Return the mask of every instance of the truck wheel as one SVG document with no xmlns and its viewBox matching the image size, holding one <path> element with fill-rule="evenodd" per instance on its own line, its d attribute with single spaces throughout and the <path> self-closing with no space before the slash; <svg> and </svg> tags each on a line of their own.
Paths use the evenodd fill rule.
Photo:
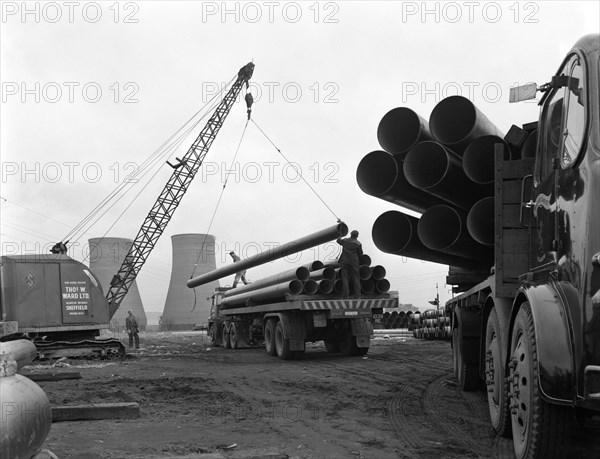
<svg viewBox="0 0 600 459">
<path fill-rule="evenodd" d="M 217 341 L 216 324 L 212 324 L 209 328 L 208 333 L 208 337 L 211 345 L 217 347 L 221 345 L 222 344 Z"/>
<path fill-rule="evenodd" d="M 509 366 L 509 391 L 513 440 L 515 454 L 518 459 L 561 457 L 566 457 L 570 443 L 573 421 L 573 410 L 569 407 L 550 404 L 542 399 L 538 382 L 537 346 L 535 339 L 535 326 L 529 302 L 524 302 L 516 316 L 511 343 L 511 358 Z"/>
<path fill-rule="evenodd" d="M 340 352 L 340 348 L 337 342 L 335 341 L 328 340 L 324 340 L 324 344 L 326 349 L 328 353 L 336 353 Z"/>
<path fill-rule="evenodd" d="M 352 335 L 352 331 L 349 327 L 338 341 L 339 348 L 342 355 L 347 356 L 351 356 L 357 354 L 358 347 L 356 343 L 356 337 Z"/>
<path fill-rule="evenodd" d="M 486 335 L 486 371 L 485 369 L 486 378 L 487 394 L 491 425 L 497 433 L 504 437 L 510 437 L 511 432 L 508 402 L 508 388 L 505 377 L 504 367 L 501 356 L 503 345 L 497 311 L 492 309 L 487 320 Z"/>
<path fill-rule="evenodd" d="M 238 349 L 238 335 L 237 333 L 238 331 L 236 326 L 234 322 L 230 325 L 229 332 L 229 340 L 231 349 L 235 350 Z"/>
<path fill-rule="evenodd" d="M 460 389 L 464 391 L 476 391 L 480 386 L 480 382 L 477 365 L 467 364 L 464 360 L 462 355 L 463 351 L 463 342 L 458 328 L 454 328 L 452 336 L 453 362 L 454 373 L 457 378 Z"/>
<path fill-rule="evenodd" d="M 231 342 L 230 344 L 229 330 L 226 324 L 223 324 L 222 329 L 222 344 L 225 349 L 230 349 L 230 348 Z"/>
<path fill-rule="evenodd" d="M 283 329 L 283 325 L 281 321 L 278 321 L 275 330 L 275 345 L 277 354 L 280 359 L 285 360 L 290 360 L 294 358 L 294 352 L 290 350 L 289 345 L 289 341 L 284 338 Z"/>
<path fill-rule="evenodd" d="M 266 351 L 268 355 L 273 356 L 277 355 L 277 352 L 275 344 L 275 334 L 276 322 L 272 319 L 268 319 L 266 323 L 264 332 L 265 346 Z"/>
</svg>

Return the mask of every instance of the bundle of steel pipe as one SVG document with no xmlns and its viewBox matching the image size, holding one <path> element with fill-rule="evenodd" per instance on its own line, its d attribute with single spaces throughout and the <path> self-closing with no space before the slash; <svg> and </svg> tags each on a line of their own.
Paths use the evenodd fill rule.
<svg viewBox="0 0 600 459">
<path fill-rule="evenodd" d="M 301 238 L 289 242 L 283 245 L 240 261 L 188 280 L 187 285 L 190 289 L 235 273 L 241 271 L 302 251 L 336 239 L 348 235 L 348 226 L 341 222 L 333 226 Z"/>
<path fill-rule="evenodd" d="M 390 110 L 380 121 L 377 132 L 379 143 L 385 151 L 373 151 L 363 158 L 357 167 L 357 181 L 363 192 L 423 214 L 420 219 L 395 211 L 384 212 L 374 223 L 372 233 L 375 244 L 383 252 L 445 264 L 470 271 L 478 275 L 485 275 L 493 261 L 494 223 L 494 185 L 495 173 L 494 158 L 501 145 L 506 160 L 527 155 L 536 137 L 529 126 L 527 130 L 513 126 L 506 136 L 469 100 L 461 96 L 452 96 L 444 99 L 434 107 L 428 123 L 410 109 L 401 107 Z"/>
<path fill-rule="evenodd" d="M 273 285 L 256 290 L 249 291 L 236 295 L 231 296 L 223 299 L 220 304 L 223 309 L 229 309 L 234 307 L 245 306 L 249 301 L 257 304 L 263 302 L 285 301 L 287 295 L 298 295 L 302 293 L 304 286 L 303 282 L 297 279 L 283 283 L 274 285 Z"/>
<path fill-rule="evenodd" d="M 249 284 L 232 289 L 224 293 L 225 298 L 232 296 L 238 295 L 242 293 L 260 289 L 273 285 L 279 284 L 296 279 L 304 282 L 309 278 L 310 274 L 309 269 L 305 266 L 301 266 L 301 267 L 293 269 L 257 280 Z"/>
<path fill-rule="evenodd" d="M 323 279 L 334 280 L 336 277 L 336 269 L 332 267 L 326 267 L 319 270 L 310 273 L 308 278 L 310 279 L 317 280 Z"/>
</svg>

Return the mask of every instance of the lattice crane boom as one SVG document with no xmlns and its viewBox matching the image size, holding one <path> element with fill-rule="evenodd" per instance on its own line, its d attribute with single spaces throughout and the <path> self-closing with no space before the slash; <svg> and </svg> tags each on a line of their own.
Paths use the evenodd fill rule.
<svg viewBox="0 0 600 459">
<path fill-rule="evenodd" d="M 254 63 L 249 63 L 240 69 L 236 80 L 214 112 L 190 148 L 177 165 L 173 166 L 173 172 L 144 221 L 123 262 L 118 272 L 112 279 L 110 288 L 106 295 L 109 305 L 109 317 L 112 318 L 126 295 L 131 285 L 162 234 L 197 172 L 244 85 L 248 88 L 248 82 L 252 76 L 254 68 Z M 245 97 L 248 105 L 248 116 L 250 116 L 250 110 L 251 98 Z"/>
</svg>

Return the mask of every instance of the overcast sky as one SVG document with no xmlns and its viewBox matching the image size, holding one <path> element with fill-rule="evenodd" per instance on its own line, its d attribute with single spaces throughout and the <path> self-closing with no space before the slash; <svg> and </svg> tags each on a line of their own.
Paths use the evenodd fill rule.
<svg viewBox="0 0 600 459">
<path fill-rule="evenodd" d="M 408 106 L 427 119 L 437 101 L 458 93 L 469 97 L 501 130 L 537 119 L 536 103 L 508 104 L 509 88 L 515 84 L 548 82 L 577 38 L 600 30 L 598 1 L 498 2 L 204 2 L 186 1 L 84 2 L 2 2 L 1 43 L 2 104 L 1 109 L 1 254 L 46 252 L 53 243 L 63 239 L 92 209 L 208 101 L 251 59 L 256 65 L 251 89 L 255 99 L 253 118 L 290 161 L 298 163 L 306 179 L 337 216 L 362 234 L 360 239 L 375 264 L 385 265 L 393 290 L 399 290 L 400 301 L 424 309 L 435 296 L 437 282 L 442 301 L 450 297 L 450 288 L 444 284 L 447 267 L 383 254 L 374 247 L 371 237 L 372 222 L 384 211 L 404 209 L 361 193 L 355 178 L 358 162 L 369 152 L 380 148 L 375 134 L 381 117 L 393 107 Z M 231 262 L 225 253 L 236 248 L 242 257 L 253 255 L 258 248 L 281 244 L 335 224 L 337 219 L 295 174 L 255 125 L 249 124 L 210 232 L 217 238 L 217 266 Z M 241 101 L 234 106 L 199 173 L 137 280 L 146 311 L 162 311 L 170 278 L 172 234 L 206 232 L 246 122 L 246 105 Z M 134 238 L 141 224 L 173 170 L 165 165 L 107 236 Z M 138 191 L 135 187 L 78 241 L 73 241 L 69 254 L 79 260 L 85 259 L 87 238 L 104 236 Z M 251 280 L 292 267 L 288 259 L 249 270 Z M 302 261 L 335 258 L 337 248 L 332 244 L 303 254 Z M 184 155 L 192 138 L 167 158 Z"/>
</svg>

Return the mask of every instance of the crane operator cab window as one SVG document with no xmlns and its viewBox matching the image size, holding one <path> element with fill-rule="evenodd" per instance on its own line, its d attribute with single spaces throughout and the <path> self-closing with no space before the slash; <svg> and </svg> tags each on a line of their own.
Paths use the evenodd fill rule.
<svg viewBox="0 0 600 459">
<path fill-rule="evenodd" d="M 555 164 L 565 168 L 571 167 L 575 162 L 582 148 L 585 128 L 585 108 L 584 104 L 585 98 L 583 69 L 578 55 L 572 55 L 564 65 L 556 80 L 560 82 L 559 86 L 553 89 L 545 106 L 542 122 L 543 126 L 542 137 L 542 153 L 536 173 L 538 181 L 542 181 L 549 176 Z"/>
</svg>

